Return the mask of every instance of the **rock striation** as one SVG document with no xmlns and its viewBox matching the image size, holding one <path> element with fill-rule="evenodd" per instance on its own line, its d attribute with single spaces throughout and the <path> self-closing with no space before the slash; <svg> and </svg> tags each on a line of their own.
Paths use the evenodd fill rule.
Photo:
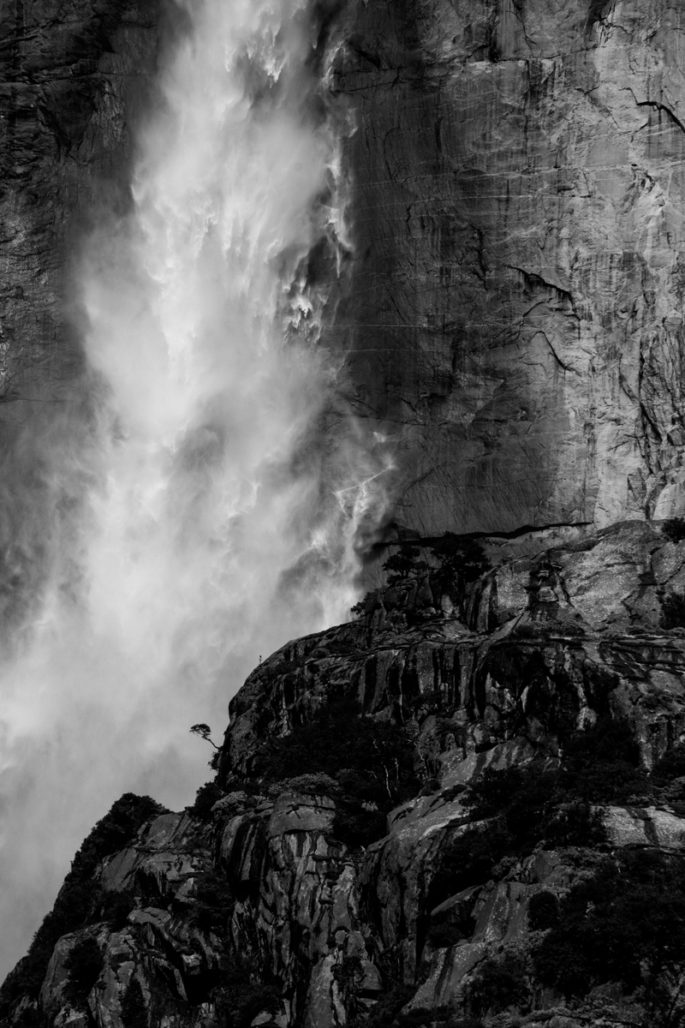
<svg viewBox="0 0 685 1028">
<path fill-rule="evenodd" d="M 320 6 L 336 23 L 331 88 L 357 118 L 345 152 L 354 192 L 350 212 L 356 254 L 328 338 L 345 355 L 357 415 L 385 437 L 397 468 L 388 486 L 400 532 L 379 587 L 364 598 L 354 622 L 291 643 L 259 665 L 232 702 L 230 725 L 210 782 L 187 812 L 171 813 L 144 799 L 124 796 L 87 839 L 34 944 L 0 990 L 0 1023 L 11 1028 L 367 1028 L 682 1025 L 685 964 L 685 531 L 677 519 L 683 507 L 682 334 L 683 14 L 666 0 L 353 0 Z M 76 333 L 64 306 L 70 249 L 85 210 L 126 208 L 131 119 L 149 98 L 160 33 L 161 10 L 127 0 L 54 6 L 17 0 L 0 14 L 3 258 L 0 394 L 8 438 L 42 401 L 65 400 L 81 370 Z"/>
<path fill-rule="evenodd" d="M 318 4 L 329 51 L 337 48 L 329 83 L 358 124 L 345 149 L 352 190 L 349 212 L 354 250 L 350 284 L 328 336 L 332 350 L 345 355 L 357 414 L 385 436 L 397 470 L 389 485 L 398 522 L 426 535 L 448 531 L 509 531 L 561 523 L 606 525 L 625 518 L 677 516 L 683 506 L 682 343 L 683 136 L 682 11 L 665 0 L 421 0 L 417 2 Z M 66 401 L 80 362 L 76 322 L 64 304 L 74 245 L 86 217 L 126 206 L 132 126 L 150 99 L 161 34 L 172 32 L 173 9 L 121 0 L 55 5 L 15 1 L 4 9 L 0 28 L 2 130 L 3 308 L 0 344 L 0 387 L 7 432 L 49 403 Z"/>
<path fill-rule="evenodd" d="M 416 2 L 354 3 L 346 46 L 338 61 L 337 88 L 350 99 L 359 121 L 347 153 L 356 189 L 351 210 L 357 250 L 351 299 L 342 323 L 351 347 L 350 365 L 359 415 L 382 427 L 397 454 L 397 518 L 420 532 L 512 530 L 549 524 L 593 522 L 601 526 L 629 517 L 669 517 L 683 509 L 682 342 L 683 178 L 685 86 L 682 69 L 683 11 L 666 0 L 422 0 Z"/>
<path fill-rule="evenodd" d="M 214 781 L 201 789 L 194 807 L 177 815 L 124 799 L 124 810 L 101 821 L 73 866 L 89 873 L 63 887 L 86 895 L 68 927 L 19 964 L 0 992 L 3 1025 L 179 1028 L 263 1025 L 296 1028 L 468 1025 L 558 1024 L 668 1024 L 667 1007 L 684 1016 L 676 986 L 685 968 L 685 944 L 672 923 L 673 955 L 662 959 L 649 950 L 645 902 L 658 919 L 657 886 L 677 909 L 685 866 L 685 691 L 685 635 L 675 612 L 685 586 L 685 545 L 678 526 L 631 521 L 599 532 L 552 530 L 507 539 L 443 537 L 399 549 L 387 563 L 389 583 L 366 597 L 354 622 L 293 642 L 262 662 L 235 698 Z M 582 964 L 582 932 L 616 931 L 620 915 L 641 938 L 645 963 L 628 974 L 624 963 Z M 615 905 L 595 924 L 591 914 L 608 894 Z M 578 964 L 574 977 L 565 971 L 571 951 Z M 631 936 L 618 957 L 637 944 Z"/>
</svg>

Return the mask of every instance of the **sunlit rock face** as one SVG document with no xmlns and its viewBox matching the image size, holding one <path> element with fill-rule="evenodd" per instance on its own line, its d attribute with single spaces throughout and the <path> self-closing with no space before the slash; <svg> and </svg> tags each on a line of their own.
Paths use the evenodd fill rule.
<svg viewBox="0 0 685 1028">
<path fill-rule="evenodd" d="M 356 108 L 359 128 L 348 150 L 355 182 L 356 279 L 347 315 L 353 341 L 352 366 L 361 413 L 380 420 L 396 443 L 400 470 L 398 520 L 423 531 L 512 529 L 520 526 L 589 521 L 604 524 L 626 517 L 669 516 L 683 505 L 682 440 L 683 156 L 685 152 L 682 11 L 664 0 L 611 2 L 588 0 L 395 0 L 357 4 L 337 82 Z"/>
<path fill-rule="evenodd" d="M 547 530 L 511 539 L 484 538 L 482 548 L 439 553 L 434 541 L 421 547 L 411 567 L 369 597 L 356 621 L 295 641 L 262 661 L 233 700 L 226 741 L 213 764 L 219 774 L 185 813 L 171 814 L 132 796 L 122 798 L 85 841 L 56 905 L 26 957 L 0 989 L 0 1021 L 15 1028 L 94 1024 L 98 1028 L 248 1028 L 389 1028 L 398 1024 L 507 1026 L 653 1023 L 643 990 L 621 990 L 623 967 L 596 971 L 570 995 L 541 960 L 552 924 L 535 920 L 542 902 L 569 915 L 568 896 L 611 866 L 665 868 L 682 875 L 685 864 L 684 692 L 685 636 L 682 626 L 666 627 L 661 597 L 685 579 L 685 546 L 647 523 L 628 523 L 598 532 Z M 493 967 L 517 967 L 522 989 L 483 994 L 484 973 Z M 632 889 L 627 949 L 649 931 L 633 878 L 619 887 Z M 500 782 L 492 806 L 474 804 L 474 787 Z M 667 1001 L 682 1011 L 676 977 L 661 975 Z M 373 741 L 368 754 L 353 746 L 355 732 Z M 673 960 L 680 969 L 685 942 L 680 935 Z M 582 739 L 588 742 L 580 764 L 573 758 Z M 650 916 L 663 913 L 652 890 Z M 378 790 L 372 802 L 363 790 L 375 781 Z M 581 935 L 572 958 L 583 964 Z M 614 743 L 602 744 L 602 724 Z M 545 792 L 553 778 L 562 792 Z M 402 749 L 384 749 L 393 737 Z"/>
</svg>

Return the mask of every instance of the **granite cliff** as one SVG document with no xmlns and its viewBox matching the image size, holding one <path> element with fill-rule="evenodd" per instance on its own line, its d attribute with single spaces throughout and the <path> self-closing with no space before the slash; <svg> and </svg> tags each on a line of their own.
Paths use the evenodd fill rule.
<svg viewBox="0 0 685 1028">
<path fill-rule="evenodd" d="M 16 1028 L 172 1028 L 472 1026 L 682 1025 L 685 958 L 685 698 L 685 570 L 681 398 L 683 136 L 682 11 L 665 0 L 423 0 L 319 5 L 336 51 L 329 86 L 358 122 L 346 145 L 355 253 L 328 338 L 347 356 L 347 391 L 359 416 L 388 437 L 395 459 L 393 519 L 408 542 L 385 551 L 386 569 L 349 624 L 290 643 L 258 666 L 233 701 L 227 736 L 193 808 L 176 814 L 125 795 L 87 838 L 34 945 L 0 990 L 0 1022 Z M 2 27 L 4 132 L 5 308 L 2 345 L 7 439 L 28 420 L 29 400 L 67 398 L 80 371 L 76 333 L 62 302 L 67 247 L 104 182 L 104 207 L 127 204 L 128 125 L 150 92 L 160 30 L 158 8 L 112 3 L 56 9 L 16 2 Z"/>
<path fill-rule="evenodd" d="M 682 9 L 666 0 L 456 0 L 356 3 L 340 60 L 338 88 L 351 98 L 360 123 L 349 149 L 356 190 L 353 211 L 358 253 L 347 323 L 360 414 L 380 420 L 397 447 L 399 468 L 397 517 L 422 532 L 512 530 L 528 525 L 588 522 L 604 525 L 626 517 L 668 517 L 682 506 L 682 261 L 683 135 Z"/>
<path fill-rule="evenodd" d="M 162 811 L 151 801 L 125 796 L 85 841 L 51 915 L 0 993 L 2 1024 L 28 1026 L 236 1026 L 484 1026 L 678 1025 L 683 1023 L 685 832 L 685 727 L 683 607 L 685 528 L 680 522 L 659 528 L 634 521 L 595 533 L 559 532 L 465 541 L 449 535 L 398 551 L 388 563 L 390 583 L 368 595 L 353 622 L 289 644 L 258 666 L 231 704 L 231 722 L 210 783 L 200 789 L 195 806 L 179 814 Z"/>
</svg>

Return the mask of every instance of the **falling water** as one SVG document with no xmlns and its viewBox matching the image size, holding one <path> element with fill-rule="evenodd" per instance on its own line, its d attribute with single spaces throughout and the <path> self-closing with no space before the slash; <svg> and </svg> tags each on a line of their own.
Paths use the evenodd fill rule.
<svg viewBox="0 0 685 1028">
<path fill-rule="evenodd" d="M 141 132 L 130 216 L 107 224 L 85 243 L 78 280 L 92 403 L 88 439 L 61 447 L 55 471 L 77 485 L 30 629 L 2 670 L 1 777 L 3 819 L 0 888 L 5 968 L 21 953 L 88 827 L 124 789 L 150 793 L 172 807 L 188 803 L 207 776 L 207 750 L 187 730 L 198 719 L 224 728 L 226 702 L 258 658 L 289 638 L 344 619 L 353 599 L 359 526 L 376 518 L 383 503 L 378 483 L 383 464 L 350 420 L 333 445 L 319 430 L 335 388 L 335 369 L 318 340 L 327 298 L 322 286 L 308 286 L 307 256 L 318 243 L 333 259 L 346 248 L 339 152 L 340 114 L 333 115 L 311 71 L 312 31 L 305 0 L 188 0 L 192 29 L 177 48 L 161 80 L 162 102 Z"/>
</svg>

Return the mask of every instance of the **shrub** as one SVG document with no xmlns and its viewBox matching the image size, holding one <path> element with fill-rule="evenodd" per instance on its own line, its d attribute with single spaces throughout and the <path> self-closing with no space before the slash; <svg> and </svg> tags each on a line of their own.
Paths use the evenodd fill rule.
<svg viewBox="0 0 685 1028">
<path fill-rule="evenodd" d="M 383 569 L 388 573 L 388 584 L 392 584 L 406 579 L 411 575 L 427 570 L 428 566 L 424 561 L 420 560 L 420 551 L 418 547 L 407 544 L 401 544 L 399 550 L 387 558 L 383 565 Z"/>
<path fill-rule="evenodd" d="M 223 791 L 215 782 L 211 781 L 201 786 L 197 791 L 195 800 L 193 806 L 189 808 L 190 813 L 195 817 L 206 822 L 212 819 L 212 809 L 215 803 L 225 795 Z"/>
<path fill-rule="evenodd" d="M 415 1009 L 403 1014 L 402 1009 L 414 995 L 415 987 L 397 985 L 377 1001 L 375 1005 L 369 1013 L 350 1022 L 350 1028 L 482 1028 L 482 1021 L 468 1016 L 456 1016 L 454 1008 L 447 1006 L 434 1007 L 430 1009 Z"/>
<path fill-rule="evenodd" d="M 595 846 L 607 841 L 601 811 L 593 809 L 587 802 L 579 800 L 562 803 L 550 811 L 545 828 L 544 840 L 547 845 L 558 846 Z"/>
<path fill-rule="evenodd" d="M 35 1006 L 32 1006 L 23 1008 L 20 1013 L 16 1015 L 12 1023 L 13 1028 L 45 1028 L 45 1020 Z"/>
<path fill-rule="evenodd" d="M 147 1028 L 147 1018 L 144 997 L 140 984 L 136 978 L 131 977 L 123 997 L 121 1008 L 121 1019 L 123 1028 Z"/>
<path fill-rule="evenodd" d="M 471 886 L 482 884 L 490 878 L 497 863 L 506 855 L 512 852 L 513 845 L 511 836 L 502 825 L 490 825 L 486 829 L 476 828 L 465 831 L 451 840 L 442 851 L 439 868 L 431 880 L 427 892 L 426 903 L 427 909 L 432 909 L 450 897 Z"/>
<path fill-rule="evenodd" d="M 336 837 L 352 846 L 366 845 L 385 834 L 386 814 L 394 806 L 416 793 L 419 783 L 413 769 L 412 746 L 404 729 L 392 723 L 361 716 L 357 704 L 349 700 L 340 700 L 321 710 L 311 723 L 295 730 L 285 738 L 272 740 L 264 746 L 256 761 L 256 771 L 271 782 L 322 774 L 339 785 L 338 809 L 333 829 Z"/>
<path fill-rule="evenodd" d="M 414 994 L 415 989 L 409 986 L 396 983 L 393 987 L 389 988 L 368 1013 L 360 1018 L 355 1019 L 350 1028 L 396 1028 L 398 1015 L 403 1007 L 407 1004 Z"/>
<path fill-rule="evenodd" d="M 650 851 L 624 851 L 614 859 L 606 858 L 592 878 L 575 885 L 560 903 L 558 924 L 550 929 L 533 952 L 535 970 L 542 983 L 553 987 L 567 996 L 583 996 L 596 985 L 608 982 L 621 983 L 629 992 L 642 984 L 649 998 L 656 996 L 660 983 L 672 973 L 678 974 L 685 959 L 685 861 L 682 856 Z"/>
<path fill-rule="evenodd" d="M 559 901 L 555 894 L 546 890 L 542 890 L 531 897 L 528 908 L 528 920 L 531 930 L 546 930 L 557 925 L 559 920 Z"/>
<path fill-rule="evenodd" d="M 570 796 L 589 802 L 624 802 L 648 795 L 649 789 L 647 775 L 641 765 L 639 746 L 634 736 L 632 728 L 627 720 L 605 716 L 598 719 L 594 725 L 584 730 L 573 733 L 564 746 L 562 785 Z"/>
<path fill-rule="evenodd" d="M 163 808 L 150 798 L 127 793 L 115 802 L 106 816 L 97 823 L 78 851 L 52 909 L 37 931 L 27 954 L 10 973 L 0 989 L 0 1019 L 8 1018 L 13 1007 L 24 995 L 31 999 L 37 998 L 54 945 L 60 937 L 81 928 L 93 914 L 103 895 L 93 883 L 92 877 L 96 867 L 105 857 L 123 848 L 133 840 L 139 829 L 150 818 L 163 812 Z"/>
<path fill-rule="evenodd" d="M 653 780 L 659 785 L 663 785 L 677 778 L 685 777 L 685 743 L 680 742 L 671 747 L 657 763 L 654 767 L 652 773 Z"/>
<path fill-rule="evenodd" d="M 467 924 L 461 924 L 457 922 L 439 920 L 432 923 L 429 927 L 426 937 L 427 942 L 435 949 L 451 947 L 463 939 L 468 937 L 473 933 L 474 923 L 471 918 Z"/>
<path fill-rule="evenodd" d="M 216 1008 L 218 1023 L 226 1028 L 249 1028 L 255 1017 L 264 1011 L 274 1014 L 278 1011 L 281 1003 L 279 993 L 270 983 L 263 980 L 253 980 L 248 969 L 240 964 L 232 964 L 222 973 L 222 986 L 214 992 L 213 998 Z"/>
<path fill-rule="evenodd" d="M 445 579 L 450 580 L 457 575 L 465 582 L 474 582 L 489 569 L 490 565 L 480 543 L 475 539 L 467 537 L 460 537 L 452 533 L 447 533 L 432 545 L 433 552 L 441 560 L 441 568 L 439 574 Z"/>
<path fill-rule="evenodd" d="M 536 764 L 500 770 L 486 769 L 481 778 L 469 786 L 463 800 L 475 819 L 491 821 L 486 828 L 474 827 L 458 835 L 443 848 L 439 867 L 428 886 L 426 902 L 430 910 L 460 890 L 486 882 L 504 857 L 525 857 L 540 843 L 557 846 L 594 846 L 606 841 L 601 814 L 592 810 L 591 804 L 609 800 L 619 801 L 648 792 L 648 778 L 639 764 L 639 749 L 626 722 L 603 719 L 589 731 L 575 733 L 568 741 L 562 767 L 551 770 Z"/>
<path fill-rule="evenodd" d="M 589 0 L 588 21 L 588 26 L 592 26 L 596 22 L 602 19 L 604 15 L 610 7 L 612 0 Z"/>
<path fill-rule="evenodd" d="M 534 764 L 523 768 L 512 768 L 500 771 L 486 770 L 481 779 L 470 787 L 465 801 L 479 819 L 502 815 L 503 827 L 508 839 L 509 852 L 521 855 L 532 850 L 537 843 L 543 841 L 556 845 L 588 845 L 603 841 L 601 819 L 593 813 L 586 798 L 577 799 L 574 792 L 575 781 L 571 775 L 565 775 L 558 770 L 544 770 Z"/>
<path fill-rule="evenodd" d="M 220 930 L 224 929 L 232 913 L 234 904 L 233 894 L 227 881 L 210 871 L 199 875 L 196 880 L 194 893 L 193 912 L 198 925 L 203 931 Z"/>
<path fill-rule="evenodd" d="M 665 520 L 662 526 L 662 534 L 671 541 L 677 543 L 685 538 L 685 518 L 678 517 Z"/>
<path fill-rule="evenodd" d="M 104 963 L 104 958 L 96 941 L 90 937 L 86 937 L 74 945 L 65 961 L 65 965 L 69 978 L 65 992 L 69 999 L 77 1005 L 83 1005 L 101 973 Z"/>
<path fill-rule="evenodd" d="M 359 1006 L 358 997 L 359 991 L 364 980 L 364 970 L 361 958 L 357 956 L 343 957 L 341 962 L 333 967 L 333 977 L 336 981 L 344 1002 L 348 1016 L 354 1016 Z"/>
<path fill-rule="evenodd" d="M 492 1012 L 498 1012 L 510 1007 L 521 1007 L 526 1005 L 529 999 L 530 991 L 528 984 L 526 962 L 518 954 L 505 953 L 497 958 L 486 958 L 477 968 L 472 978 L 468 991 L 468 1003 L 473 1012 L 479 1016 Z"/>
<path fill-rule="evenodd" d="M 661 627 L 667 630 L 685 626 L 685 594 L 681 593 L 672 592 L 663 597 L 662 601 Z"/>
<path fill-rule="evenodd" d="M 130 913 L 135 907 L 135 898 L 130 892 L 104 891 L 102 897 L 96 917 L 108 923 L 112 931 L 120 931 L 126 924 Z"/>
</svg>

